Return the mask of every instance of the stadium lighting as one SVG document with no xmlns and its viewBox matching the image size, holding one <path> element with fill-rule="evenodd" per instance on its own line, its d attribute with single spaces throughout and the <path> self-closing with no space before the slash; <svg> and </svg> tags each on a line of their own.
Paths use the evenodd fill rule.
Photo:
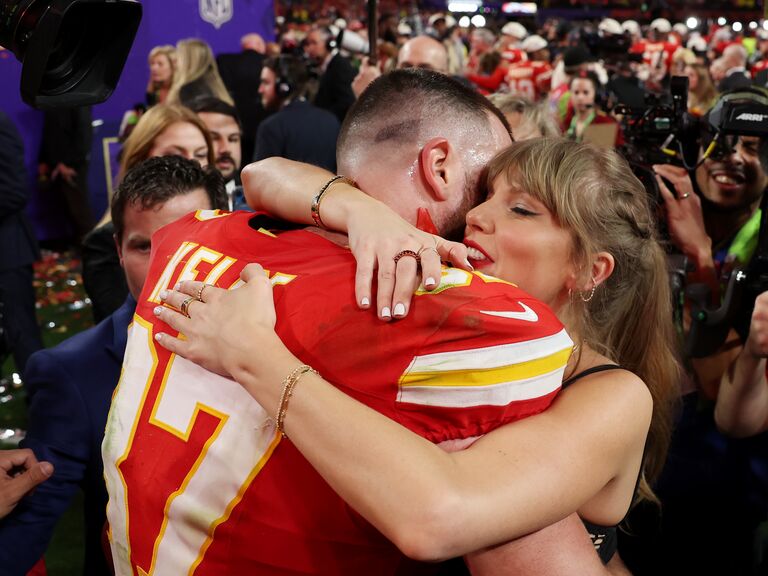
<svg viewBox="0 0 768 576">
<path fill-rule="evenodd" d="M 764 20 L 763 23 L 763 28 L 767 30 L 768 30 L 768 20 Z"/>
<path fill-rule="evenodd" d="M 697 28 L 699 24 L 699 22 L 697 18 L 692 16 L 686 20 L 686 26 L 690 29 L 692 30 Z"/>
<path fill-rule="evenodd" d="M 448 10 L 451 12 L 468 13 L 472 13 L 477 12 L 479 7 L 478 3 L 469 1 L 457 1 L 448 3 Z"/>
<path fill-rule="evenodd" d="M 741 32 L 743 28 L 743 26 L 741 22 L 734 22 L 732 26 L 733 31 L 739 33 L 737 32 Z"/>
<path fill-rule="evenodd" d="M 477 14 L 471 17 L 471 24 L 476 27 L 484 27 L 486 23 L 486 18 L 482 15 Z"/>
<path fill-rule="evenodd" d="M 725 17 L 719 17 L 717 21 L 717 22 L 719 26 L 723 26 L 726 25 L 727 21 Z"/>
<path fill-rule="evenodd" d="M 470 17 L 468 16 L 463 16 L 459 19 L 458 23 L 459 27 L 464 28 L 468 28 L 470 25 Z"/>
</svg>

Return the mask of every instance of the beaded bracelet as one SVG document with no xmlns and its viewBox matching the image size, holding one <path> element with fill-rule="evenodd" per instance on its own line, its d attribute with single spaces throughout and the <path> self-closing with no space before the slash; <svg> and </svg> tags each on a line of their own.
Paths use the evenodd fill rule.
<svg viewBox="0 0 768 576">
<path fill-rule="evenodd" d="M 320 204 L 326 192 L 327 192 L 331 185 L 338 181 L 341 181 L 354 187 L 355 184 L 353 180 L 347 177 L 340 175 L 336 175 L 325 183 L 321 188 L 316 196 L 313 198 L 311 206 L 311 215 L 313 220 L 318 227 L 325 229 L 327 229 L 320 216 Z"/>
<path fill-rule="evenodd" d="M 309 372 L 316 374 L 319 373 L 308 365 L 301 365 L 294 369 L 283 381 L 283 390 L 280 399 L 276 420 L 276 426 L 283 438 L 287 437 L 284 431 L 284 421 L 288 408 L 289 402 L 296 384 L 303 375 Z"/>
</svg>

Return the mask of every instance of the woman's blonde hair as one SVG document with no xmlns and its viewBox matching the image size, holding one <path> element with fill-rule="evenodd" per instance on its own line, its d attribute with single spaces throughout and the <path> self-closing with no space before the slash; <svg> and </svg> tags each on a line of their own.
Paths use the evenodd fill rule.
<svg viewBox="0 0 768 576">
<path fill-rule="evenodd" d="M 157 137 L 171 125 L 180 122 L 185 122 L 193 125 L 198 128 L 203 135 L 207 144 L 208 164 L 213 165 L 215 161 L 212 140 L 204 124 L 194 112 L 184 107 L 165 104 L 159 104 L 149 109 L 143 114 L 122 147 L 118 180 L 122 179 L 123 175 L 135 165 L 148 158 Z"/>
<path fill-rule="evenodd" d="M 504 115 L 515 113 L 521 114 L 525 121 L 533 123 L 538 129 L 542 136 L 547 137 L 557 137 L 561 135 L 561 130 L 555 117 L 546 101 L 535 103 L 524 97 L 513 94 L 507 94 L 497 93 L 488 97 L 494 105 L 501 110 Z"/>
<path fill-rule="evenodd" d="M 658 240 L 655 216 L 643 185 L 632 173 L 626 161 L 615 151 L 558 138 L 540 138 L 515 143 L 494 158 L 488 168 L 488 183 L 502 175 L 545 205 L 572 237 L 573 247 L 571 256 L 576 267 L 588 281 L 593 254 L 603 251 L 610 253 L 616 262 L 613 272 L 595 291 L 593 297 L 586 303 L 576 294 L 562 312 L 562 318 L 576 340 L 586 341 L 593 348 L 642 379 L 653 397 L 653 415 L 647 439 L 636 499 L 658 501 L 651 488 L 665 461 L 672 429 L 672 417 L 681 377 L 665 253 Z"/>
<path fill-rule="evenodd" d="M 181 104 L 180 91 L 182 87 L 192 82 L 202 79 L 207 86 L 211 95 L 232 105 L 234 103 L 220 76 L 214 56 L 208 44 L 201 40 L 192 38 L 179 41 L 176 46 L 176 62 L 177 68 L 174 76 L 174 80 L 169 93 L 167 102 L 173 104 Z"/>
<path fill-rule="evenodd" d="M 695 90 L 689 91 L 688 98 L 688 109 L 693 113 L 700 115 L 705 114 L 716 102 L 718 94 L 707 67 L 700 64 L 690 64 L 689 66 L 694 70 L 697 76 L 697 85 Z"/>
<path fill-rule="evenodd" d="M 173 79 L 175 75 L 176 65 L 176 48 L 172 45 L 162 45 L 154 47 L 149 53 L 148 60 L 150 66 L 153 59 L 158 56 L 164 56 L 168 59 L 171 70 L 171 84 L 173 83 Z M 151 77 L 149 78 L 147 89 L 147 93 L 154 93 L 165 87 L 153 83 Z"/>
</svg>

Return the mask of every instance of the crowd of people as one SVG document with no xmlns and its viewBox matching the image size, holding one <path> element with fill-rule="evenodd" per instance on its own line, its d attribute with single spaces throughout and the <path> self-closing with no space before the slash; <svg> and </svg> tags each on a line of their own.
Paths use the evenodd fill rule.
<svg viewBox="0 0 768 576">
<path fill-rule="evenodd" d="M 760 574 L 766 569 L 768 506 L 768 296 L 750 302 L 731 297 L 729 280 L 763 257 L 761 204 L 768 182 L 766 136 L 722 128 L 724 105 L 768 113 L 768 27 L 735 31 L 711 22 L 698 30 L 668 20 L 500 22 L 481 27 L 461 27 L 450 13 L 380 17 L 375 63 L 359 49 L 367 43 L 365 23 L 320 14 L 311 25 L 279 19 L 274 42 L 253 33 L 241 38 L 241 53 L 215 55 L 203 40 L 190 38 L 149 51 L 147 93 L 121 124 L 119 168 L 109 210 L 98 222 L 82 205 L 88 154 L 68 142 L 87 142 L 88 109 L 48 113 L 39 177 L 64 189 L 96 326 L 46 350 L 35 327 L 31 269 L 37 252 L 24 213 L 23 144 L 9 119 L 0 114 L 0 240 L 17 259 L 0 266 L 0 291 L 13 353 L 29 397 L 29 426 L 21 448 L 0 452 L 0 574 L 23 575 L 39 569 L 54 528 L 79 488 L 85 493 L 85 574 L 580 574 Z M 692 326 L 734 299 L 721 341 L 702 354 Z M 647 110 L 663 111 L 669 122 L 650 133 L 643 123 Z M 672 262 L 682 261 L 683 283 L 705 295 L 695 300 L 676 284 Z M 677 77 L 686 79 L 683 110 L 670 95 Z"/>
</svg>

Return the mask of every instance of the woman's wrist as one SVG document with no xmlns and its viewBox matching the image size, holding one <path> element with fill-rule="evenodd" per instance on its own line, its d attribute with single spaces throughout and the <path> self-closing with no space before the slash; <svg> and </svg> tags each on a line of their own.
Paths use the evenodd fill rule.
<svg viewBox="0 0 768 576">
<path fill-rule="evenodd" d="M 345 233 L 349 231 L 350 225 L 355 215 L 359 216 L 364 210 L 375 210 L 375 205 L 379 202 L 348 182 L 335 181 L 325 193 L 319 209 L 322 221 L 327 229 Z"/>
</svg>

